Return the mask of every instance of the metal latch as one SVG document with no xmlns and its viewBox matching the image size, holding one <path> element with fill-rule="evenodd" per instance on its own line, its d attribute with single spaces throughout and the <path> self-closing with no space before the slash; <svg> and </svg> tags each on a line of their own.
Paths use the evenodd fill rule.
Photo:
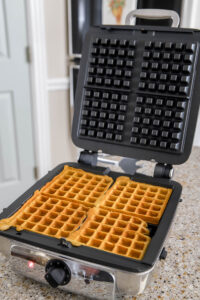
<svg viewBox="0 0 200 300">
<path fill-rule="evenodd" d="M 174 171 L 173 166 L 169 164 L 167 164 L 157 163 L 154 170 L 154 177 L 157 178 L 164 178 L 171 179 L 173 177 Z"/>
</svg>

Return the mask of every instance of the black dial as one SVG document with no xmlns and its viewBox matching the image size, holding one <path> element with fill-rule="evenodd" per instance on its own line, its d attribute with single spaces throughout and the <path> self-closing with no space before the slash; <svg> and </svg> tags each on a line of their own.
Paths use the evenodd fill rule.
<svg viewBox="0 0 200 300">
<path fill-rule="evenodd" d="M 58 287 L 60 285 L 64 285 L 68 284 L 71 278 L 71 272 L 69 268 L 66 263 L 61 260 L 55 259 L 53 259 L 49 261 L 48 262 L 45 269 L 46 272 L 45 277 L 46 281 L 54 288 Z"/>
</svg>

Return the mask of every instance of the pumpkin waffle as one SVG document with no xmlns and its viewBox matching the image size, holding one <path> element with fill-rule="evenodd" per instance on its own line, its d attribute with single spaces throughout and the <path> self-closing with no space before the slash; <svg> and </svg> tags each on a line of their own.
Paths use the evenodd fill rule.
<svg viewBox="0 0 200 300">
<path fill-rule="evenodd" d="M 158 224 L 161 218 L 172 192 L 172 189 L 132 181 L 130 178 L 123 176 L 117 178 L 117 179 L 111 188 L 106 194 L 102 200 L 100 204 L 104 208 L 119 212 L 126 213 L 135 216 L 153 224 Z"/>
<path fill-rule="evenodd" d="M 32 231 L 37 233 L 46 235 L 57 238 L 66 238 L 72 232 L 78 228 L 86 217 L 86 214 L 89 208 L 82 205 L 76 202 L 71 202 L 67 200 L 63 200 L 49 196 L 43 195 L 37 190 L 34 195 L 12 216 L 9 218 L 0 220 L 0 230 L 6 230 L 12 227 L 16 227 L 17 231 L 25 230 Z"/>
<path fill-rule="evenodd" d="M 95 206 L 100 200 L 104 195 L 114 180 L 110 177 L 105 175 L 97 175 L 92 173 L 86 172 L 80 169 L 76 169 L 68 166 L 65 166 L 62 172 L 56 176 L 41 189 L 41 192 L 49 196 L 54 196 L 58 197 L 62 199 L 64 198 L 70 200 L 74 200 L 82 203 L 91 207 Z"/>
<path fill-rule="evenodd" d="M 100 208 L 93 208 L 89 210 L 87 218 L 80 228 L 80 229 L 70 234 L 67 240 L 76 246 L 84 245 L 106 251 L 116 254 L 121 255 L 139 260 L 143 258 L 144 254 L 151 239 L 148 235 L 149 231 L 147 228 L 147 223 L 142 220 L 138 218 L 121 213 L 117 212 L 110 211 L 106 209 Z"/>
</svg>

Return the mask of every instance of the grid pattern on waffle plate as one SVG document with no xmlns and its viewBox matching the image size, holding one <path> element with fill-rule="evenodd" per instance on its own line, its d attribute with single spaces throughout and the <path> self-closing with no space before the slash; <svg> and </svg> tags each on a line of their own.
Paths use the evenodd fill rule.
<svg viewBox="0 0 200 300">
<path fill-rule="evenodd" d="M 52 180 L 45 185 L 41 190 L 42 193 L 46 195 L 59 197 L 60 198 L 64 198 L 69 200 L 78 201 L 82 203 L 91 207 L 97 204 L 106 192 L 113 181 L 111 177 L 104 175 L 98 175 L 87 172 L 80 169 L 76 169 L 68 166 L 65 166 L 63 171 Z"/>
<path fill-rule="evenodd" d="M 126 115 L 128 98 L 132 83 L 133 69 L 134 65 L 136 41 L 135 40 L 100 38 L 93 38 L 90 54 L 88 73 L 85 91 L 84 108 L 82 111 L 81 127 L 79 133 L 82 136 L 88 136 L 92 138 L 111 140 L 122 143 L 123 137 L 122 133 L 124 128 L 124 123 Z"/>
<path fill-rule="evenodd" d="M 9 218 L 0 220 L 0 230 L 6 230 L 12 227 L 16 227 L 16 230 L 26 230 L 45 235 L 57 238 L 66 238 L 72 232 L 78 228 L 87 216 L 87 212 L 89 208 L 76 202 L 72 202 L 55 198 L 48 196 L 43 195 L 38 191 L 36 191 L 33 197 L 30 198 L 14 215 Z"/>
<path fill-rule="evenodd" d="M 147 147 L 164 149 L 167 150 L 177 151 L 181 150 L 181 143 L 184 127 L 186 113 L 186 110 L 188 103 L 187 99 L 181 98 L 177 100 L 172 98 L 162 97 L 155 97 L 149 96 L 141 95 L 136 98 L 136 105 L 134 110 L 135 114 L 134 119 L 133 117 L 132 135 L 130 139 L 130 143 L 136 145 L 141 145 Z"/>
<path fill-rule="evenodd" d="M 156 93 L 186 96 L 189 94 L 191 78 L 192 71 L 195 55 L 196 43 L 168 42 L 163 42 L 159 41 L 155 42 L 151 41 L 145 42 L 145 49 L 143 53 L 143 60 L 141 65 L 142 69 L 140 76 L 140 80 L 138 86 L 139 90 L 148 91 Z"/>
<path fill-rule="evenodd" d="M 99 139 L 114 140 L 112 141 L 121 142 L 123 138 L 122 134 L 124 129 L 125 117 L 127 108 L 128 94 L 124 92 L 125 93 L 121 93 L 114 91 L 107 91 L 103 92 L 99 90 L 86 89 L 85 94 L 85 99 L 83 103 L 84 108 L 82 112 L 81 128 L 79 132 L 81 136 L 88 136 L 93 138 L 95 137 Z"/>
<path fill-rule="evenodd" d="M 188 41 L 178 42 L 165 40 L 161 41 L 145 41 L 136 36 L 134 41 L 131 35 L 125 39 L 116 34 L 115 38 L 111 33 L 102 38 L 97 36 L 91 37 L 91 43 L 88 49 L 88 68 L 84 70 L 86 74 L 84 77 L 83 90 L 82 106 L 78 131 L 80 138 L 110 143 L 137 148 L 142 148 L 153 151 L 157 148 L 160 152 L 173 153 L 182 153 L 184 150 L 184 134 L 187 127 L 187 116 L 189 112 L 190 99 L 192 87 L 192 80 L 195 68 L 195 59 L 197 52 L 197 43 Z"/>
<path fill-rule="evenodd" d="M 115 89 L 129 90 L 131 85 L 132 69 L 133 69 L 135 52 L 136 40 L 114 39 L 110 40 L 109 38 L 100 38 L 96 37 L 92 42 L 92 47 L 90 51 L 90 66 L 88 70 L 87 85 L 91 86 L 104 87 Z"/>
<path fill-rule="evenodd" d="M 146 227 L 147 223 L 138 218 L 124 214 L 110 211 L 106 209 L 98 208 L 93 208 L 89 211 L 87 219 L 84 223 L 79 230 L 69 235 L 67 239 L 75 245 L 84 245 L 106 251 L 116 254 L 121 255 L 135 259 L 140 260 L 142 259 L 150 241 L 149 231 Z"/>
<path fill-rule="evenodd" d="M 100 204 L 102 207 L 116 211 L 133 215 L 146 221 L 153 224 L 158 224 L 161 218 L 172 192 L 172 189 L 157 186 L 136 182 L 131 180 L 127 177 L 119 177 L 103 199 Z"/>
</svg>

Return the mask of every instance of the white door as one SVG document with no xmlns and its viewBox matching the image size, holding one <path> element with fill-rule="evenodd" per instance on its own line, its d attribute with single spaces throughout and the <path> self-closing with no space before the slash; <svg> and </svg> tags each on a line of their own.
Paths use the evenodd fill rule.
<svg viewBox="0 0 200 300">
<path fill-rule="evenodd" d="M 34 160 L 33 139 L 31 110 L 29 66 L 26 58 L 27 36 L 25 0 L 0 0 L 0 211 L 12 202 L 30 186 L 34 183 Z"/>
</svg>

